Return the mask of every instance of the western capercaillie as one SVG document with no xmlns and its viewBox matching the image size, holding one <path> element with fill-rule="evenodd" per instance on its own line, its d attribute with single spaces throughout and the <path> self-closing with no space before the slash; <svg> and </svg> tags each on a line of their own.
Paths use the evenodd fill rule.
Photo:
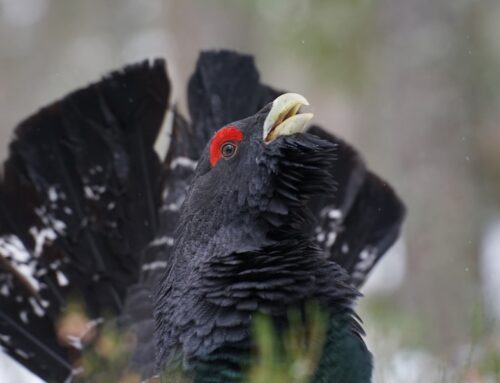
<svg viewBox="0 0 500 383">
<path fill-rule="evenodd" d="M 298 112 L 308 102 L 301 95 L 279 92 L 261 83 L 251 57 L 227 51 L 202 52 L 188 87 L 189 123 L 169 104 L 170 87 L 162 60 L 130 66 L 41 110 L 18 126 L 1 182 L 0 219 L 0 344 L 14 358 L 47 381 L 63 381 L 79 372 L 74 363 L 83 347 L 81 340 L 58 342 L 55 324 L 75 291 L 82 298 L 90 318 L 115 317 L 121 329 L 134 333 L 137 343 L 129 365 L 146 378 L 163 372 L 165 367 L 182 359 L 186 376 L 197 382 L 239 382 L 252 359 L 251 323 L 257 312 L 271 316 L 278 332 L 286 326 L 289 309 L 303 310 L 310 302 L 317 302 L 327 315 L 327 332 L 323 351 L 313 382 L 370 382 L 372 359 L 362 339 L 362 330 L 353 309 L 366 276 L 398 236 L 404 213 L 403 205 L 388 184 L 368 170 L 359 154 L 348 144 L 317 126 L 305 129 L 312 115 Z M 168 107 L 171 113 L 169 147 L 155 146 Z"/>
</svg>

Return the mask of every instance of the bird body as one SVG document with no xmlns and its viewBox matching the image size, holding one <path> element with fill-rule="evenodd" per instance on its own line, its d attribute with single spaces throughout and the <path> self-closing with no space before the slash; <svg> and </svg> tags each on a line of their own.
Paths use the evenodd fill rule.
<svg viewBox="0 0 500 383">
<path fill-rule="evenodd" d="M 187 88 L 191 122 L 187 122 L 172 108 L 171 141 L 163 163 L 153 149 L 168 103 L 170 88 L 162 61 L 131 66 L 46 108 L 19 126 L 0 188 L 2 204 L 0 254 L 4 255 L 0 278 L 9 291 L 3 298 L 0 320 L 0 343 L 14 358 L 45 379 L 61 381 L 76 374 L 72 360 L 83 351 L 74 345 L 58 341 L 54 326 L 74 291 L 81 292 L 90 317 L 99 318 L 112 311 L 122 329 L 135 335 L 136 346 L 129 365 L 145 378 L 168 373 L 169 367 L 180 362 L 186 376 L 198 383 L 242 381 L 254 362 L 255 346 L 252 328 L 256 315 L 267 314 L 278 334 L 290 328 L 290 312 L 294 310 L 307 316 L 307 307 L 314 301 L 326 315 L 325 341 L 312 382 L 362 383 L 371 381 L 372 358 L 363 341 L 363 331 L 354 310 L 359 288 L 372 268 L 398 236 L 405 209 L 390 187 L 367 169 L 359 154 L 345 142 L 315 126 L 304 132 L 312 115 L 299 111 L 307 102 L 301 95 L 279 92 L 261 83 L 251 57 L 227 51 L 203 52 Z M 27 254 L 23 264 L 12 250 L 18 241 Z M 42 312 L 26 311 L 32 300 L 43 308 Z M 26 312 L 27 322 L 15 325 L 16 318 Z M 26 277 L 21 275 L 27 264 L 35 270 Z M 48 330 L 41 337 L 33 333 L 40 327 Z M 15 215 L 13 209 L 24 204 Z"/>
</svg>

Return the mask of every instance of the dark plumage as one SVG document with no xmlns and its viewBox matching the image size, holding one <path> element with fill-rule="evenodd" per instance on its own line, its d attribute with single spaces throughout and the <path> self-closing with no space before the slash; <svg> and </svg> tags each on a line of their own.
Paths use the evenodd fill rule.
<svg viewBox="0 0 500 383">
<path fill-rule="evenodd" d="M 0 319 L 0 343 L 12 356 L 43 378 L 61 381 L 72 374 L 72 356 L 81 351 L 57 342 L 53 324 L 64 309 L 70 292 L 81 291 L 90 315 L 95 318 L 111 310 L 121 326 L 136 335 L 137 347 L 129 365 L 148 378 L 182 357 L 187 374 L 197 382 L 236 382 L 251 359 L 250 326 L 256 311 L 272 316 L 278 332 L 287 326 L 287 314 L 292 307 L 302 310 L 311 301 L 318 302 L 328 315 L 327 339 L 314 382 L 370 382 L 371 357 L 362 339 L 362 330 L 353 310 L 359 287 L 375 264 L 398 237 L 405 208 L 390 187 L 369 170 L 352 146 L 314 126 L 309 133 L 281 136 L 265 144 L 263 126 L 275 104 L 271 103 L 281 93 L 261 84 L 251 57 L 226 51 L 202 53 L 188 87 L 190 124 L 172 109 L 171 141 L 162 164 L 153 149 L 169 100 L 170 87 L 161 61 L 131 66 L 40 111 L 17 128 L 0 189 L 0 282 L 2 306 Z"/>
<path fill-rule="evenodd" d="M 54 324 L 64 310 L 69 296 L 76 293 L 84 300 L 90 315 L 96 317 L 108 312 L 118 314 L 122 311 L 126 290 L 138 277 L 141 250 L 154 237 L 161 189 L 161 166 L 153 146 L 165 113 L 169 91 L 163 62 L 157 61 L 132 66 L 84 89 L 75 92 L 28 118 L 17 127 L 1 182 L 0 222 L 2 262 L 0 272 L 2 292 L 0 296 L 0 333 L 5 335 L 0 344 L 15 358 L 37 374 L 49 380 L 62 381 L 73 372 L 70 357 L 74 350 L 60 344 L 56 339 Z"/>
</svg>

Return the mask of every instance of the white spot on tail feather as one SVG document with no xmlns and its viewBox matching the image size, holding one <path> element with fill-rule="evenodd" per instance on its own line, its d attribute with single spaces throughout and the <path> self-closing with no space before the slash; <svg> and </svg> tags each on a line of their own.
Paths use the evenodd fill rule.
<svg viewBox="0 0 500 383">
<path fill-rule="evenodd" d="M 172 237 L 166 236 L 162 236 L 164 237 L 159 237 L 154 240 L 150 243 L 150 246 L 158 246 L 165 245 L 172 246 L 174 242 L 174 240 Z"/>
<path fill-rule="evenodd" d="M 27 282 L 35 291 L 39 291 L 41 286 L 35 275 L 38 264 L 37 258 L 43 253 L 45 246 L 51 243 L 60 235 L 64 235 L 66 227 L 66 225 L 63 221 L 56 219 L 53 215 L 48 213 L 46 207 L 42 206 L 35 209 L 35 212 L 42 222 L 44 226 L 40 227 L 36 226 L 30 227 L 29 232 L 34 240 L 34 248 L 28 250 L 20 238 L 12 234 L 4 235 L 0 237 L 0 254 L 7 259 L 15 270 L 24 277 Z M 57 192 L 55 187 L 50 187 L 48 191 L 48 197 L 52 202 L 61 197 Z M 10 288 L 4 284 L 1 288 L 0 293 L 8 296 Z M 38 309 L 34 312 L 41 312 Z"/>
<path fill-rule="evenodd" d="M 8 260 L 10 264 L 17 272 L 23 276 L 33 289 L 37 291 L 40 289 L 40 285 L 38 281 L 34 276 L 36 267 L 36 260 L 33 259 L 30 253 L 18 237 L 9 233 L 9 235 L 0 236 L 0 254 Z M 8 296 L 10 290 L 8 286 L 4 284 L 1 289 L 1 294 Z"/>
<path fill-rule="evenodd" d="M 30 258 L 30 254 L 27 250 L 24 245 L 18 237 L 14 235 L 11 234 L 0 237 L 0 254 L 17 262 L 27 262 Z"/>
<path fill-rule="evenodd" d="M 29 359 L 30 358 L 29 354 L 20 349 L 17 348 L 13 351 L 20 356 L 25 359 Z"/>
<path fill-rule="evenodd" d="M 58 200 L 58 196 L 57 191 L 55 186 L 50 186 L 48 190 L 48 197 L 51 202 L 56 202 Z"/>
<path fill-rule="evenodd" d="M 0 288 L 0 294 L 4 295 L 5 296 L 9 296 L 10 294 L 10 290 L 8 285 L 7 284 L 3 284 Z"/>
<path fill-rule="evenodd" d="M 321 233 L 318 233 L 316 238 L 319 243 L 320 241 L 320 243 L 325 241 L 325 233 L 323 232 L 319 232 Z"/>
<path fill-rule="evenodd" d="M 31 305 L 33 309 L 33 311 L 37 316 L 41 317 L 45 315 L 45 311 L 44 309 L 37 301 L 34 297 L 29 297 L 28 300 Z"/>
<path fill-rule="evenodd" d="M 179 211 L 184 201 L 184 195 L 183 195 L 174 202 L 167 204 L 163 205 L 161 209 L 163 213 L 165 211 L 175 212 Z"/>
<path fill-rule="evenodd" d="M 52 228 L 46 227 L 40 229 L 36 227 L 33 227 L 30 229 L 30 233 L 33 237 L 35 241 L 34 255 L 37 257 L 41 255 L 46 244 L 51 244 L 57 237 L 56 231 Z"/>
<path fill-rule="evenodd" d="M 173 159 L 170 165 L 170 169 L 174 169 L 180 166 L 189 168 L 194 169 L 196 168 L 197 162 L 187 157 L 180 156 Z"/>
<path fill-rule="evenodd" d="M 333 232 L 329 232 L 327 236 L 326 245 L 327 248 L 331 248 L 335 242 L 337 235 L 337 233 Z"/>
<path fill-rule="evenodd" d="M 64 273 L 58 270 L 56 271 L 56 275 L 59 286 L 63 287 L 68 285 L 69 283 L 68 279 Z"/>
<path fill-rule="evenodd" d="M 331 219 L 338 220 L 342 217 L 342 213 L 341 210 L 337 209 L 332 209 L 328 211 L 328 217 Z"/>
<path fill-rule="evenodd" d="M 356 265 L 354 271 L 352 275 L 355 280 L 364 278 L 366 274 L 371 268 L 375 262 L 378 251 L 378 249 L 374 247 L 367 247 L 360 253 L 359 257 L 361 261 Z"/>
<path fill-rule="evenodd" d="M 346 242 L 344 242 L 341 247 L 341 249 L 342 253 L 347 254 L 349 251 L 349 244 Z"/>
<path fill-rule="evenodd" d="M 30 323 L 29 322 L 28 317 L 28 313 L 24 310 L 22 310 L 19 314 L 19 316 L 22 322 L 26 324 Z"/>
<path fill-rule="evenodd" d="M 143 271 L 149 271 L 167 267 L 167 262 L 165 261 L 154 261 L 143 265 L 142 268 Z"/>
<path fill-rule="evenodd" d="M 97 201 L 100 200 L 102 194 L 104 194 L 106 190 L 105 186 L 94 185 L 92 186 L 88 185 L 84 186 L 84 193 L 86 197 L 87 198 L 91 200 Z"/>
<path fill-rule="evenodd" d="M 0 342 L 4 343 L 5 344 L 9 344 L 11 340 L 11 336 L 2 334 L 0 334 Z"/>
<path fill-rule="evenodd" d="M 170 109 L 168 109 L 161 128 L 159 133 L 158 133 L 156 141 L 154 145 L 154 149 L 160 158 L 163 163 L 169 150 L 174 119 L 174 113 Z"/>
</svg>

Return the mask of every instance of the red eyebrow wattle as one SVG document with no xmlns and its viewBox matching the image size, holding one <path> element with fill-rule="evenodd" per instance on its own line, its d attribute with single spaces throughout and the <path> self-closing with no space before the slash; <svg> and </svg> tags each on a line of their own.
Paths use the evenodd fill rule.
<svg viewBox="0 0 500 383">
<path fill-rule="evenodd" d="M 221 156 L 220 149 L 222 144 L 228 141 L 233 141 L 238 142 L 242 141 L 244 135 L 239 129 L 234 126 L 227 126 L 219 130 L 211 140 L 210 149 L 210 161 L 212 168 L 216 165 Z"/>
</svg>

